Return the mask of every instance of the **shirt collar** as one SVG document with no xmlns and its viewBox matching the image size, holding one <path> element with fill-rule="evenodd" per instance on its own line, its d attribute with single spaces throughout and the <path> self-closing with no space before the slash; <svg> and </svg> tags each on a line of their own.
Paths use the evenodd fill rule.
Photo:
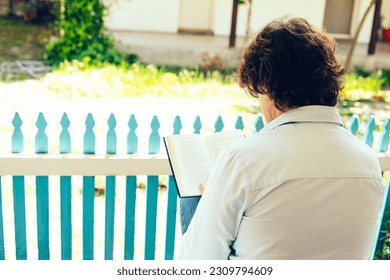
<svg viewBox="0 0 390 280">
<path fill-rule="evenodd" d="M 270 122 L 264 127 L 267 129 L 275 129 L 276 127 L 290 123 L 314 122 L 321 123 L 333 123 L 338 125 L 343 126 L 341 118 L 338 111 L 335 107 L 312 105 L 314 106 L 305 106 L 297 108 L 291 109 L 281 115 Z"/>
</svg>

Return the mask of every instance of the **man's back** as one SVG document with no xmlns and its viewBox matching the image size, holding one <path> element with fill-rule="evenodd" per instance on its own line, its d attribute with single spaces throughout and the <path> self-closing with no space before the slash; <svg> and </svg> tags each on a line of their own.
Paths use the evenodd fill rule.
<svg viewBox="0 0 390 280">
<path fill-rule="evenodd" d="M 290 111 L 283 116 L 284 120 L 277 119 L 275 123 L 270 123 L 266 130 L 245 143 L 245 147 L 241 147 L 239 153 L 246 157 L 246 167 L 253 181 L 249 196 L 252 202 L 246 208 L 234 246 L 238 257 L 242 254 L 245 258 L 286 259 L 367 259 L 370 253 L 383 193 L 380 169 L 376 158 L 367 146 L 340 126 L 336 119 L 329 116 L 329 110 L 338 111 L 334 108 L 315 106 L 309 106 Z M 257 239 L 253 240 L 253 232 L 256 232 Z"/>
</svg>

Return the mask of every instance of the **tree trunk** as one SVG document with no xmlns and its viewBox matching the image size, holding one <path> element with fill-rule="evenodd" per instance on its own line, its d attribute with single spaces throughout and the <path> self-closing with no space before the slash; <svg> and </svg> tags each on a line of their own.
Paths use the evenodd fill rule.
<svg viewBox="0 0 390 280">
<path fill-rule="evenodd" d="M 14 14 L 13 8 L 14 6 L 13 0 L 9 0 L 8 3 L 8 15 L 10 15 L 10 16 Z"/>
<path fill-rule="evenodd" d="M 251 4 L 253 3 L 252 0 L 248 0 L 248 8 L 247 19 L 246 26 L 245 39 L 245 43 L 249 38 L 251 27 L 252 10 L 253 5 Z"/>
</svg>

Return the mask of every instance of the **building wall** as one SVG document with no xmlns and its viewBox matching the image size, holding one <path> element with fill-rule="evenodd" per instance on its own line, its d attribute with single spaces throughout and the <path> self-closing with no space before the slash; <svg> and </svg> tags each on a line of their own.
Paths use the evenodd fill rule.
<svg viewBox="0 0 390 280">
<path fill-rule="evenodd" d="M 106 24 L 109 29 L 116 30 L 146 31 L 155 32 L 169 32 L 174 33 L 178 31 L 178 26 L 179 8 L 180 0 L 119 0 L 113 4 L 106 19 Z"/>
<path fill-rule="evenodd" d="M 390 28 L 390 0 L 382 0 L 382 6 L 381 10 L 382 20 L 382 27 L 386 28 Z"/>
<path fill-rule="evenodd" d="M 252 18 L 250 26 L 250 30 L 255 33 L 270 21 L 276 18 L 288 15 L 289 16 L 293 16 L 304 17 L 313 24 L 317 26 L 322 26 L 325 4 L 325 0 L 318 0 L 314 1 L 310 0 L 275 0 L 271 1 L 267 0 L 253 0 L 252 14 Z M 215 0 L 216 3 L 214 29 L 214 34 L 219 35 L 230 35 L 232 5 L 226 5 L 226 0 Z M 237 35 L 241 36 L 245 34 L 247 14 L 248 10 L 247 5 L 240 5 L 239 7 L 237 23 Z"/>
<path fill-rule="evenodd" d="M 179 24 L 180 0 L 119 0 L 111 8 L 109 15 L 106 20 L 106 24 L 109 29 L 116 30 L 142 31 L 157 32 L 167 32 L 174 33 L 178 32 Z M 271 20 L 285 15 L 303 17 L 318 27 L 322 27 L 324 19 L 326 0 L 253 0 L 253 7 L 252 18 L 250 26 L 251 33 L 255 33 Z M 218 36 L 225 36 L 230 35 L 232 7 L 232 0 L 215 0 L 211 8 L 213 33 Z M 372 0 L 355 0 L 355 11 L 351 28 L 353 36 L 359 21 L 363 15 L 368 4 Z M 239 5 L 236 33 L 239 37 L 245 34 L 247 14 L 247 5 Z M 364 24 L 359 37 L 359 42 L 368 43 L 370 38 L 374 9 L 372 9 Z M 389 5 L 390 0 L 384 0 L 383 10 Z"/>
</svg>

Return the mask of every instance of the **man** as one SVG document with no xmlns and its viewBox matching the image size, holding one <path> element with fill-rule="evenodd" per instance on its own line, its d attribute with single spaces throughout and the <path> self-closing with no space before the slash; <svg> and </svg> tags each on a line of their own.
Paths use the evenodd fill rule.
<svg viewBox="0 0 390 280">
<path fill-rule="evenodd" d="M 368 146 L 344 129 L 336 105 L 345 71 L 335 58 L 335 42 L 329 34 L 314 27 L 302 18 L 283 19 L 273 21 L 264 27 L 243 51 L 238 71 L 238 84 L 259 99 L 261 110 L 268 124 L 257 134 L 229 147 L 221 154 L 210 175 L 202 197 L 187 231 L 184 235 L 178 259 L 368 259 L 372 246 L 383 195 L 381 171 L 377 159 Z"/>
</svg>

